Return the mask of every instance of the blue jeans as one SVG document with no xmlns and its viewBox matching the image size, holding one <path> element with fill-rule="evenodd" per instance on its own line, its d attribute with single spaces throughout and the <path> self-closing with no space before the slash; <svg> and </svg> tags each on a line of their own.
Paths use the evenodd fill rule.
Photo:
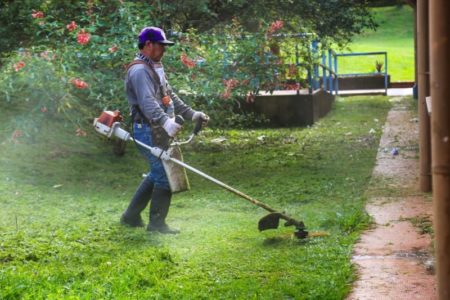
<svg viewBox="0 0 450 300">
<path fill-rule="evenodd" d="M 170 190 L 170 186 L 162 162 L 162 160 L 151 154 L 150 150 L 147 149 L 139 145 L 137 145 L 140 152 L 147 158 L 149 165 L 150 171 L 147 175 L 147 180 L 153 183 L 155 187 L 161 189 Z M 151 147 L 156 147 L 153 143 L 152 138 L 151 128 L 148 124 L 143 124 L 133 123 L 133 130 L 134 138 L 139 141 Z"/>
</svg>

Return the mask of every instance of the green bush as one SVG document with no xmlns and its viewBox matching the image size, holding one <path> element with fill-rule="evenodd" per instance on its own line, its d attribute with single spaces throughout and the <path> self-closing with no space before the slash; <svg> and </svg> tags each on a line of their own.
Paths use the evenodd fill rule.
<svg viewBox="0 0 450 300">
<path fill-rule="evenodd" d="M 0 80 L 1 91 L 5 100 L 13 105 L 23 107 L 28 109 L 32 112 L 43 112 L 51 114 L 64 113 L 77 105 L 79 96 L 70 82 L 72 77 L 64 65 L 56 62 L 57 58 L 56 53 L 45 50 L 39 51 L 32 49 L 32 51 L 21 51 L 16 55 L 11 56 L 9 63 L 4 66 Z"/>
<path fill-rule="evenodd" d="M 0 86 L 5 100 L 12 103 L 29 102 L 33 112 L 40 112 L 42 106 L 48 111 L 48 115 L 62 113 L 78 124 L 87 124 L 104 109 L 128 111 L 123 86 L 126 66 L 137 52 L 136 37 L 141 28 L 160 23 L 152 5 L 117 0 L 106 3 L 95 1 L 80 3 L 69 1 L 56 2 L 52 1 L 41 4 L 41 10 L 30 11 L 35 34 L 34 44 L 10 56 L 4 66 L 0 81 Z M 170 36 L 177 41 L 175 47 L 170 47 L 164 59 L 165 66 L 172 85 L 184 100 L 195 108 L 207 111 L 214 119 L 213 126 L 246 126 L 264 124 L 264 118 L 243 112 L 239 104 L 243 101 L 251 101 L 258 90 L 272 90 L 282 88 L 287 81 L 299 82 L 304 75 L 296 68 L 287 67 L 294 56 L 294 49 L 275 36 L 285 30 L 283 21 L 278 21 L 260 27 L 260 32 L 249 34 L 243 26 L 235 19 L 231 24 L 220 29 L 212 29 L 209 34 L 199 33 L 193 30 Z M 307 50 L 313 36 L 303 40 L 305 47 L 299 52 L 307 66 L 312 63 Z M 14 69 L 15 64 L 25 63 L 24 68 Z"/>
</svg>

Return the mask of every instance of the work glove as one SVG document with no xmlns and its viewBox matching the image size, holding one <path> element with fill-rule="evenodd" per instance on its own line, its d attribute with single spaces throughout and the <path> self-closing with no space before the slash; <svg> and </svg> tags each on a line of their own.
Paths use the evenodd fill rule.
<svg viewBox="0 0 450 300">
<path fill-rule="evenodd" d="M 207 124 L 209 120 L 209 116 L 208 116 L 204 113 L 199 111 L 195 111 L 192 117 L 192 121 L 195 122 L 199 119 L 201 119 L 204 126 L 205 125 Z"/>
<path fill-rule="evenodd" d="M 175 118 L 168 118 L 163 125 L 164 130 L 165 130 L 170 137 L 175 137 L 176 134 L 181 130 L 182 126 L 179 124 L 175 122 Z"/>
</svg>

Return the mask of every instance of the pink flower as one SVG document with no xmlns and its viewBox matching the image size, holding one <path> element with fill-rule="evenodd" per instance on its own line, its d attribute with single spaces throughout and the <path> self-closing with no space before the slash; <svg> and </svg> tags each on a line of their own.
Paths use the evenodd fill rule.
<svg viewBox="0 0 450 300">
<path fill-rule="evenodd" d="M 110 53 L 113 53 L 117 51 L 118 50 L 118 46 L 114 44 L 113 46 L 108 49 Z"/>
<path fill-rule="evenodd" d="M 35 11 L 31 14 L 32 16 L 32 17 L 36 19 L 43 18 L 44 18 L 44 13 L 41 11 Z"/>
<path fill-rule="evenodd" d="M 185 53 L 182 53 L 180 57 L 181 62 L 187 67 L 190 68 L 194 68 L 196 64 L 193 60 L 188 57 Z"/>
<path fill-rule="evenodd" d="M 20 62 L 15 63 L 13 66 L 16 72 L 17 72 L 24 67 L 25 67 L 26 64 L 22 61 L 18 61 Z"/>
<path fill-rule="evenodd" d="M 76 131 L 76 136 L 83 137 L 87 135 L 87 133 L 80 128 L 77 128 Z"/>
<path fill-rule="evenodd" d="M 272 22 L 267 31 L 267 33 L 272 34 L 284 27 L 284 22 L 282 20 L 278 20 L 274 22 Z"/>
<path fill-rule="evenodd" d="M 47 106 L 42 106 L 40 109 L 40 111 L 43 113 L 45 113 L 49 110 L 45 107 Z"/>
<path fill-rule="evenodd" d="M 75 21 L 72 21 L 71 23 L 66 26 L 66 28 L 67 28 L 69 32 L 71 32 L 77 29 L 78 26 L 77 25 Z"/>
<path fill-rule="evenodd" d="M 81 89 L 85 89 L 89 87 L 89 85 L 87 83 L 80 79 L 76 78 L 77 79 L 71 79 L 69 82 L 73 84 L 76 88 Z"/>
<path fill-rule="evenodd" d="M 77 42 L 82 45 L 86 45 L 89 41 L 91 37 L 91 36 L 88 32 L 87 34 L 83 28 L 77 35 Z"/>
<path fill-rule="evenodd" d="M 223 81 L 223 85 L 224 83 L 225 87 L 224 91 L 221 96 L 224 99 L 228 99 L 231 97 L 231 93 L 234 88 L 239 84 L 239 81 L 237 79 L 231 78 L 232 79 L 224 80 Z"/>
</svg>

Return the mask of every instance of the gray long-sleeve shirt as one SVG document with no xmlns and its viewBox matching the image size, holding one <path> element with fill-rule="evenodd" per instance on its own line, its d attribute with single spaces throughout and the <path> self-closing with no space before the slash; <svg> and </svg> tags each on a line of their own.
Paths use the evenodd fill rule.
<svg viewBox="0 0 450 300">
<path fill-rule="evenodd" d="M 186 119 L 191 120 L 195 111 L 182 101 L 172 90 L 167 82 L 163 83 L 167 85 L 168 94 L 172 101 L 171 106 L 165 111 L 163 108 L 162 101 L 163 92 L 158 82 L 156 82 L 152 75 L 150 68 L 143 64 L 135 64 L 129 68 L 125 81 L 125 85 L 127 100 L 133 113 L 135 109 L 134 106 L 138 105 L 145 118 L 154 124 L 163 125 L 169 117 L 173 117 L 173 113 L 182 115 Z"/>
</svg>

